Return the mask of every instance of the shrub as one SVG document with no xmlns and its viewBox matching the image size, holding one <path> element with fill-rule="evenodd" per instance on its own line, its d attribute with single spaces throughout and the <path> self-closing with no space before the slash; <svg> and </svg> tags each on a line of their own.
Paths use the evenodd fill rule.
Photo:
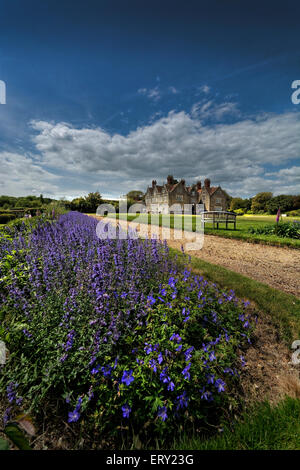
<svg viewBox="0 0 300 470">
<path fill-rule="evenodd" d="M 244 215 L 245 214 L 245 210 L 240 208 L 241 209 L 237 209 L 233 211 L 238 215 Z"/>
<path fill-rule="evenodd" d="M 296 210 L 295 210 L 287 212 L 287 216 L 290 217 L 300 217 L 300 209 Z"/>
<path fill-rule="evenodd" d="M 287 238 L 300 239 L 300 229 L 292 223 L 280 223 L 278 224 L 271 224 L 259 227 L 251 227 L 247 230 L 253 234 L 258 234 L 275 235 L 279 237 Z"/>
<path fill-rule="evenodd" d="M 0 224 L 6 224 L 15 219 L 16 217 L 16 215 L 11 213 L 0 213 Z"/>
<path fill-rule="evenodd" d="M 56 223 L 41 223 L 31 232 L 0 239 L 0 292 L 2 325 L 0 329 L 0 338 L 5 341 L 10 354 L 0 379 L 1 389 L 6 388 L 10 406 L 6 412 L 8 417 L 19 410 L 39 414 L 55 403 L 59 416 L 73 424 L 84 419 L 95 433 L 111 437 L 118 436 L 128 428 L 145 439 L 174 432 L 179 426 L 217 420 L 218 413 L 233 402 L 231 391 L 239 376 L 239 367 L 245 363 L 240 349 L 250 340 L 251 320 L 244 304 L 235 297 L 234 292 L 224 293 L 201 277 L 192 275 L 187 269 L 181 274 L 169 260 L 167 246 L 156 240 L 141 240 L 134 237 L 128 240 L 111 239 L 113 228 L 106 224 L 108 239 L 99 240 L 96 235 L 96 220 L 76 212 L 61 216 Z"/>
</svg>

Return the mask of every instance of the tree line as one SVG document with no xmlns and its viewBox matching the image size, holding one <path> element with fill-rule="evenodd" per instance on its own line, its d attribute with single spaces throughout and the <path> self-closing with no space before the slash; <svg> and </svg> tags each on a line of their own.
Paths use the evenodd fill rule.
<svg viewBox="0 0 300 470">
<path fill-rule="evenodd" d="M 246 199 L 238 198 L 240 197 L 231 198 L 230 203 L 230 210 L 240 213 L 259 214 L 267 213 L 270 214 L 276 214 L 280 207 L 281 213 L 286 213 L 296 211 L 296 212 L 300 211 L 300 195 L 283 195 L 273 196 L 273 192 L 260 192 L 252 198 Z"/>
</svg>

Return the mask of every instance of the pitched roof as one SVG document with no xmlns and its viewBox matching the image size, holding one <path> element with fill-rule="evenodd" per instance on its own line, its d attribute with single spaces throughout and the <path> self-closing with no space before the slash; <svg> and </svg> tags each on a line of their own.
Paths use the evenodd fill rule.
<svg viewBox="0 0 300 470">
<path fill-rule="evenodd" d="M 205 187 L 206 191 L 210 194 L 210 196 L 214 194 L 214 193 L 220 186 L 216 187 L 208 187 L 210 188 Z M 199 189 L 197 190 L 200 195 L 202 193 L 202 189 L 204 188 Z"/>
</svg>

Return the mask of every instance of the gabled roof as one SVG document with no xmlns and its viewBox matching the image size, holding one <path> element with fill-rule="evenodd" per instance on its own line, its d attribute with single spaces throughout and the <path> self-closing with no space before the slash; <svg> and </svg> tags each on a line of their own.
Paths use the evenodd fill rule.
<svg viewBox="0 0 300 470">
<path fill-rule="evenodd" d="M 206 188 L 205 186 L 206 191 L 208 192 L 211 197 L 217 189 L 221 187 L 219 186 L 217 187 L 212 187 Z M 200 195 L 202 192 L 203 188 L 197 190 Z"/>
</svg>

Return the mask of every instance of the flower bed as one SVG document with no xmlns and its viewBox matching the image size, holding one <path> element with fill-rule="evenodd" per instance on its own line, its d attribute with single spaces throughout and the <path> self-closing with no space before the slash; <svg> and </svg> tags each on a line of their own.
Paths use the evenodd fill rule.
<svg viewBox="0 0 300 470">
<path fill-rule="evenodd" d="M 295 224 L 291 223 L 280 223 L 276 224 L 271 224 L 259 227 L 251 227 L 248 229 L 249 233 L 261 235 L 262 234 L 271 235 L 275 235 L 279 237 L 286 238 L 300 239 L 300 229 Z"/>
<path fill-rule="evenodd" d="M 0 275 L 1 315 L 0 339 L 4 340 L 9 351 L 9 359 L 1 371 L 0 390 L 6 389 L 9 406 L 6 412 L 6 419 L 21 410 L 37 415 L 55 403 L 57 413 L 75 426 L 85 422 L 88 427 L 103 436 L 118 436 L 130 426 L 130 431 L 144 439 L 161 435 L 173 434 L 185 423 L 195 424 L 212 420 L 216 421 L 221 409 L 232 404 L 232 389 L 238 381 L 240 367 L 245 363 L 240 351 L 250 340 L 252 323 L 245 304 L 237 299 L 233 292 L 225 293 L 199 276 L 192 275 L 186 268 L 182 273 L 170 262 L 167 246 L 158 241 L 137 239 L 121 240 L 109 239 L 99 240 L 96 234 L 96 220 L 77 213 L 70 213 L 60 217 L 56 223 L 41 224 L 28 235 L 18 232 L 0 241 Z"/>
</svg>

